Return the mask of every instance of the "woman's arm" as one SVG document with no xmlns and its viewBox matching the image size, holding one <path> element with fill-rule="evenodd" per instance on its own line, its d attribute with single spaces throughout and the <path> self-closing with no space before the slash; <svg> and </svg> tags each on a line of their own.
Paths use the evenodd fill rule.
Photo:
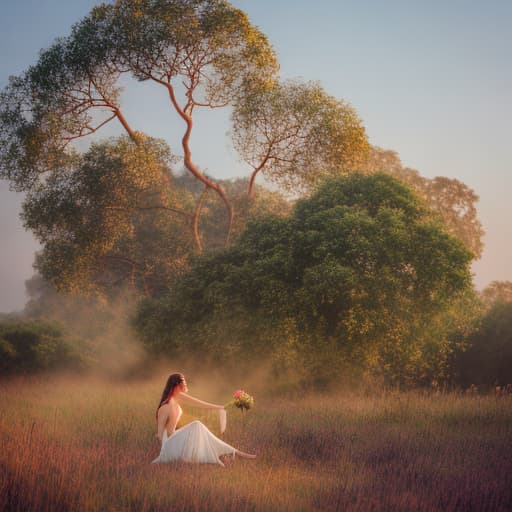
<svg viewBox="0 0 512 512">
<path fill-rule="evenodd" d="M 220 410 L 224 409 L 224 405 L 218 405 L 203 401 L 199 399 L 187 394 L 183 392 L 179 392 L 176 396 L 179 402 L 191 405 L 196 407 L 209 409 Z"/>
</svg>

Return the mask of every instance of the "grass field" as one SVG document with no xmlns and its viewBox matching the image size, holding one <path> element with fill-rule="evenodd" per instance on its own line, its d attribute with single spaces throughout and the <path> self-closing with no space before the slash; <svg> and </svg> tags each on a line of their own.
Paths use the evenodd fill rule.
<svg viewBox="0 0 512 512">
<path fill-rule="evenodd" d="M 339 510 L 344 511 L 506 511 L 512 509 L 512 397 L 420 394 L 391 392 L 368 395 L 341 392 L 327 396 L 309 396 L 293 400 L 255 394 L 256 407 L 244 416 L 237 410 L 228 409 L 228 429 L 222 438 L 240 449 L 257 453 L 257 460 L 234 459 L 227 467 L 183 464 L 151 465 L 160 450 L 155 435 L 154 412 L 166 375 L 147 380 L 127 382 L 73 377 L 30 377 L 0 381 L 0 511 L 253 511 Z M 189 383 L 190 393 L 210 401 L 227 402 L 231 396 L 218 387 Z M 216 416 L 189 410 L 185 421 L 198 416 L 217 434 Z"/>
</svg>

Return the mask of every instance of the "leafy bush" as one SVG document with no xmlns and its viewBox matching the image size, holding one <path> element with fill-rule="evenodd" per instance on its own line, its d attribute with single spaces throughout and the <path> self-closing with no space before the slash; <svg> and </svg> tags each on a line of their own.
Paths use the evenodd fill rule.
<svg viewBox="0 0 512 512">
<path fill-rule="evenodd" d="M 39 321 L 7 321 L 0 323 L 0 370 L 2 374 L 28 373 L 65 368 L 79 369 L 84 367 L 84 359 L 79 353 L 75 344 L 67 339 L 60 325 Z"/>
</svg>

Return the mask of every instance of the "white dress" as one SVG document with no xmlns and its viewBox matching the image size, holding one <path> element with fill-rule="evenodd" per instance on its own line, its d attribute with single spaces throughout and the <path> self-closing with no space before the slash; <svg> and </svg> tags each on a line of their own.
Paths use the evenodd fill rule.
<svg viewBox="0 0 512 512">
<path fill-rule="evenodd" d="M 219 457 L 223 455 L 235 455 L 236 449 L 215 436 L 204 424 L 196 420 L 173 432 L 169 437 L 166 428 L 163 432 L 161 450 L 159 455 L 152 463 L 164 463 L 181 460 L 181 461 L 197 463 L 214 463 L 224 466 Z"/>
</svg>

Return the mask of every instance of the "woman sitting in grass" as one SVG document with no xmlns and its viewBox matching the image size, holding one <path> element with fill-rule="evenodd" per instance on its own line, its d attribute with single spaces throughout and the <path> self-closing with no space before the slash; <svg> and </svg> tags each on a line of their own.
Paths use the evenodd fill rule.
<svg viewBox="0 0 512 512">
<path fill-rule="evenodd" d="M 161 443 L 161 450 L 159 456 L 152 462 L 162 463 L 180 460 L 188 462 L 223 464 L 220 458 L 225 455 L 238 456 L 246 458 L 255 458 L 255 455 L 248 454 L 240 451 L 221 440 L 211 433 L 204 424 L 196 420 L 177 430 L 176 426 L 182 414 L 181 403 L 189 404 L 194 406 L 208 409 L 219 410 L 221 417 L 225 416 L 225 408 L 221 405 L 217 405 L 202 401 L 187 394 L 188 389 L 185 378 L 182 373 L 174 373 L 169 376 L 157 410 L 157 435 Z"/>
</svg>

